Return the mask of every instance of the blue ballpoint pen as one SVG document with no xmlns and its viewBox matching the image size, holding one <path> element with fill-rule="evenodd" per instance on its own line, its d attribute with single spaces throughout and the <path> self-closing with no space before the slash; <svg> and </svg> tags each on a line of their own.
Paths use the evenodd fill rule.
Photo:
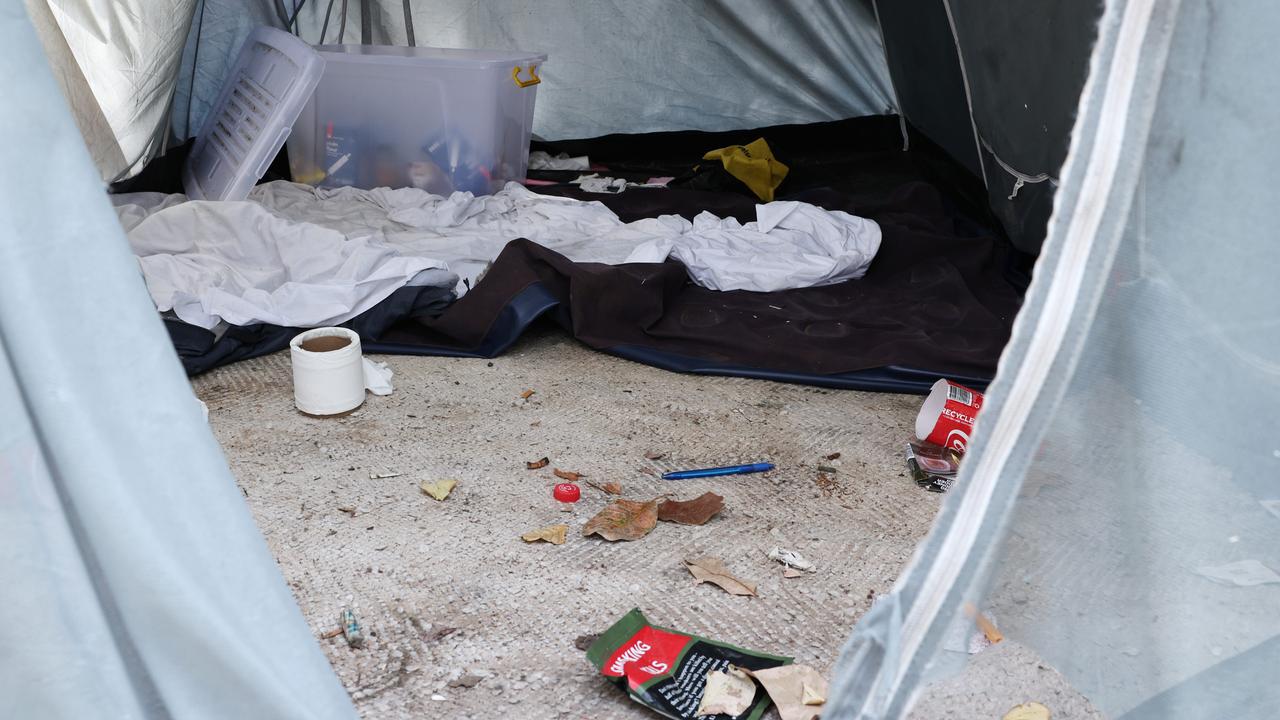
<svg viewBox="0 0 1280 720">
<path fill-rule="evenodd" d="M 665 473 L 661 476 L 665 480 L 676 480 L 749 473 L 764 472 L 774 469 L 774 464 L 765 462 L 751 464 L 679 471 Z"/>
</svg>

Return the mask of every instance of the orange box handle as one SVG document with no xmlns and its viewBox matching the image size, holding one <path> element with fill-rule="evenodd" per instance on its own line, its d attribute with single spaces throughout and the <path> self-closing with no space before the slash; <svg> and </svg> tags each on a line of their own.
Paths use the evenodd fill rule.
<svg viewBox="0 0 1280 720">
<path fill-rule="evenodd" d="M 536 73 L 536 66 L 530 65 L 528 68 L 529 79 L 523 81 L 520 77 L 522 67 L 518 66 L 513 68 L 512 77 L 515 84 L 520 88 L 524 88 L 540 84 L 541 80 Z"/>
</svg>

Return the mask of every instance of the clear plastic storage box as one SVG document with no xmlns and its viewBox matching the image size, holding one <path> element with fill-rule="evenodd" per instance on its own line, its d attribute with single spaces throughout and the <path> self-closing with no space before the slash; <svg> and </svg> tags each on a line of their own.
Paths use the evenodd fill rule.
<svg viewBox="0 0 1280 720">
<path fill-rule="evenodd" d="M 287 141 L 291 168 L 295 181 L 327 187 L 417 187 L 442 196 L 456 190 L 482 194 L 494 193 L 508 181 L 525 179 L 539 68 L 547 56 L 535 53 L 380 46 L 345 45 L 316 47 L 325 62 L 324 72 L 312 97 L 300 114 Z"/>
</svg>

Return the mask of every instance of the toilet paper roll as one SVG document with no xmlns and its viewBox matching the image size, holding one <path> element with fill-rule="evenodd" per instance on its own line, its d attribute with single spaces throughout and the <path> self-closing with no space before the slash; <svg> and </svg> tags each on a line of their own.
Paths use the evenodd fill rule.
<svg viewBox="0 0 1280 720">
<path fill-rule="evenodd" d="M 330 327 L 308 330 L 294 337 L 290 344 L 294 382 L 295 404 L 300 411 L 312 415 L 333 415 L 349 412 L 359 407 L 365 400 L 365 381 L 360 340 L 356 332 L 343 328 Z"/>
</svg>

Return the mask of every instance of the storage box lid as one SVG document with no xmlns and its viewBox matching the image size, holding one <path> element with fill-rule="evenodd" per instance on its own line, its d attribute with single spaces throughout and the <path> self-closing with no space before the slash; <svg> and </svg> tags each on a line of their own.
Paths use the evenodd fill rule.
<svg viewBox="0 0 1280 720">
<path fill-rule="evenodd" d="M 303 107 L 312 94 L 323 72 L 324 62 L 308 44 L 288 33 L 268 27 L 258 27 L 247 38 L 196 140 L 184 166 L 182 178 L 185 192 L 190 198 L 200 200 L 243 200 L 280 150 Z"/>
<path fill-rule="evenodd" d="M 448 66 L 460 68 L 481 69 L 537 64 L 546 61 L 547 54 L 515 50 L 510 51 L 416 47 L 349 45 L 323 45 L 315 48 L 326 61 L 338 63 L 356 63 Z"/>
</svg>

